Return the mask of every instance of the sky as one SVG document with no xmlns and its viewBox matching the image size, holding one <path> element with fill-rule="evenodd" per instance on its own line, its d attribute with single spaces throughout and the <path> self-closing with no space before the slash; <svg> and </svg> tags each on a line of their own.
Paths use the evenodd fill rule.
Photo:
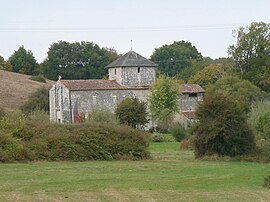
<svg viewBox="0 0 270 202">
<path fill-rule="evenodd" d="M 0 18 L 0 55 L 7 59 L 22 45 L 28 50 L 32 51 L 37 61 L 42 62 L 46 57 L 50 46 L 60 40 L 70 42 L 91 41 L 102 47 L 114 48 L 119 53 L 123 54 L 127 52 L 131 49 L 131 39 L 133 50 L 147 58 L 158 48 L 164 45 L 183 40 L 191 42 L 203 56 L 212 58 L 227 57 L 228 46 L 236 42 L 236 40 L 233 36 L 236 30 L 241 26 L 247 26 L 252 22 L 257 22 L 262 21 L 268 23 L 270 22 L 270 0 L 112 0 L 48 0 L 44 1 L 38 0 L 0 0 L 1 5 Z"/>
</svg>

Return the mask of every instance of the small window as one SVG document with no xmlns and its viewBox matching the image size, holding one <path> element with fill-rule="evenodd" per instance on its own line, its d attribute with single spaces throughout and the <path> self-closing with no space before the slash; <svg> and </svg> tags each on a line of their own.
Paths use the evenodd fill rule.
<svg viewBox="0 0 270 202">
<path fill-rule="evenodd" d="M 140 73 L 140 68 L 138 68 L 138 73 Z"/>
<path fill-rule="evenodd" d="M 115 76 L 116 74 L 116 68 L 115 70 Z"/>
<path fill-rule="evenodd" d="M 190 96 L 188 97 L 197 97 L 197 93 L 192 93 L 188 95 Z"/>
</svg>

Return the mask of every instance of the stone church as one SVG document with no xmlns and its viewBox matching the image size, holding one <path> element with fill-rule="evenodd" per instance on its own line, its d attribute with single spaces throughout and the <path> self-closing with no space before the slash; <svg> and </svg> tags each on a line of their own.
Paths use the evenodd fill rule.
<svg viewBox="0 0 270 202">
<path fill-rule="evenodd" d="M 50 120 L 59 123 L 65 123 L 80 122 L 84 117 L 86 118 L 92 109 L 100 106 L 105 107 L 114 112 L 116 105 L 126 98 L 131 97 L 135 97 L 142 101 L 147 101 L 150 93 L 150 86 L 156 81 L 156 64 L 131 50 L 107 66 L 106 67 L 109 73 L 109 80 L 65 80 L 59 79 L 49 91 L 50 103 Z M 180 92 L 183 94 L 179 94 L 179 102 L 181 113 L 188 119 L 192 119 L 194 114 L 195 108 L 198 102 L 202 101 L 204 90 L 199 85 L 193 84 L 184 84 L 179 86 Z"/>
</svg>

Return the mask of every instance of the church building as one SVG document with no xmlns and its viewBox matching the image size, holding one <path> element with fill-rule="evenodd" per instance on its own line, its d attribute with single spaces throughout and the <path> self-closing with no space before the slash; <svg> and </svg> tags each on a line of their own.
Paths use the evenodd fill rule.
<svg viewBox="0 0 270 202">
<path fill-rule="evenodd" d="M 126 98 L 130 97 L 135 97 L 142 101 L 147 101 L 150 93 L 150 86 L 156 81 L 156 70 L 157 64 L 145 58 L 131 50 L 107 66 L 106 67 L 109 73 L 109 80 L 65 80 L 59 79 L 49 91 L 50 103 L 50 120 L 59 123 L 68 123 L 79 122 L 84 118 L 86 118 L 93 108 L 101 106 L 101 107 L 105 107 L 114 112 L 117 105 L 119 103 Z M 197 104 L 202 98 L 204 91 L 199 85 L 193 84 L 185 84 L 178 87 L 181 89 L 182 95 L 179 95 L 179 101 L 180 109 L 188 114 L 194 111 Z"/>
</svg>

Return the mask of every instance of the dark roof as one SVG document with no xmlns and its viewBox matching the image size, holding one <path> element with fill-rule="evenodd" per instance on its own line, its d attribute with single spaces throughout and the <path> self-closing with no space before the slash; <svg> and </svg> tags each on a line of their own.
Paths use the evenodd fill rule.
<svg viewBox="0 0 270 202">
<path fill-rule="evenodd" d="M 200 85 L 196 84 L 182 84 L 180 85 L 181 91 L 183 94 L 188 93 L 204 93 L 205 91 Z"/>
<path fill-rule="evenodd" d="M 106 66 L 107 68 L 116 67 L 155 67 L 158 65 L 153 62 L 147 59 L 142 56 L 131 50 L 132 51 L 130 51 L 113 62 Z"/>
<path fill-rule="evenodd" d="M 141 89 L 147 89 L 149 88 L 144 86 L 138 87 L 130 87 L 122 86 L 114 80 L 59 80 L 59 82 L 72 91 L 78 91 L 97 90 L 118 90 Z"/>
</svg>

